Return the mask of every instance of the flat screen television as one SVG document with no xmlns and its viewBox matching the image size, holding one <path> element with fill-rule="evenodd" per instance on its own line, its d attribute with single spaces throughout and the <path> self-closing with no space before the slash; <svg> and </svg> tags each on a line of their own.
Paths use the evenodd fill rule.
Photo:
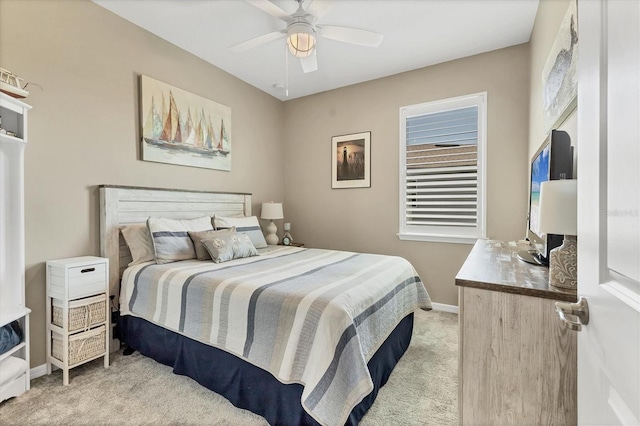
<svg viewBox="0 0 640 426">
<path fill-rule="evenodd" d="M 548 180 L 567 179 L 572 179 L 573 159 L 573 152 L 570 138 L 567 132 L 553 130 L 532 158 L 531 162 L 529 186 L 529 199 L 526 238 L 532 245 L 532 249 L 517 253 L 520 259 L 527 262 L 540 265 L 548 265 L 549 252 L 562 244 L 563 236 L 559 235 L 542 233 L 539 228 L 539 212 L 540 190 L 541 183 Z"/>
</svg>

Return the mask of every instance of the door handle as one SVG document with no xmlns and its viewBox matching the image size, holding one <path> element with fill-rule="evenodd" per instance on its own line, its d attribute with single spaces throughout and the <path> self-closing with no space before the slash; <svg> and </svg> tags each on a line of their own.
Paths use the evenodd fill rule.
<svg viewBox="0 0 640 426">
<path fill-rule="evenodd" d="M 581 331 L 582 325 L 587 325 L 589 321 L 589 310 L 587 300 L 584 298 L 580 298 L 579 302 L 575 303 L 561 302 L 555 302 L 555 309 L 563 323 L 571 330 L 577 331 Z M 572 315 L 577 317 L 578 321 L 574 321 L 567 319 L 566 315 Z"/>
</svg>

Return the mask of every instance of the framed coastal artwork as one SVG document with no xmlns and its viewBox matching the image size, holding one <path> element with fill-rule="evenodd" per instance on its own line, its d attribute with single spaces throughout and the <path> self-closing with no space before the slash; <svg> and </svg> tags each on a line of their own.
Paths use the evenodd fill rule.
<svg viewBox="0 0 640 426">
<path fill-rule="evenodd" d="M 371 186 L 370 175 L 371 153 L 370 154 L 371 132 L 363 132 L 359 133 L 332 137 L 332 188 L 362 188 Z"/>
<path fill-rule="evenodd" d="M 543 119 L 545 134 L 558 127 L 577 105 L 577 78 L 578 44 L 577 11 L 576 1 L 572 0 L 564 17 L 542 72 L 543 90 Z"/>
<path fill-rule="evenodd" d="M 142 143 L 141 160 L 187 166 L 230 171 L 232 151 L 231 109 L 226 106 L 141 74 L 141 125 Z"/>
</svg>

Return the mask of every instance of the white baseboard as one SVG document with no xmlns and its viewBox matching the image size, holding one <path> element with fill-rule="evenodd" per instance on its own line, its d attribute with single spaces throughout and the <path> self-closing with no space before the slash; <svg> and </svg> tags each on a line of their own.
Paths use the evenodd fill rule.
<svg viewBox="0 0 640 426">
<path fill-rule="evenodd" d="M 459 308 L 458 306 L 445 304 L 435 303 L 432 302 L 432 306 L 433 310 L 446 312 L 458 314 L 459 312 Z"/>
<path fill-rule="evenodd" d="M 34 379 L 43 376 L 47 374 L 47 368 L 45 363 L 41 365 L 30 369 L 30 379 Z"/>
</svg>

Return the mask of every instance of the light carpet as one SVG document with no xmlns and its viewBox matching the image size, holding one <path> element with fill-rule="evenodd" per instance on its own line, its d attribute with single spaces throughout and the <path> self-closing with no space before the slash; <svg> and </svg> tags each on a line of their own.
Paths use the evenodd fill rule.
<svg viewBox="0 0 640 426">
<path fill-rule="evenodd" d="M 120 352 L 113 355 L 110 368 L 104 370 L 102 358 L 70 370 L 70 385 L 63 388 L 61 371 L 32 380 L 30 392 L 0 404 L 0 425 L 104 425 L 108 424 L 157 425 L 232 425 L 263 426 L 268 424 L 263 418 L 248 411 L 236 408 L 229 401 L 201 386 L 188 377 L 173 374 L 171 369 L 137 353 L 125 357 Z M 456 314 L 418 311 L 415 316 L 414 334 L 409 348 L 397 365 L 386 385 L 381 389 L 375 402 L 360 424 L 364 426 L 391 425 L 457 425 L 457 389 L 458 327 Z"/>
</svg>

